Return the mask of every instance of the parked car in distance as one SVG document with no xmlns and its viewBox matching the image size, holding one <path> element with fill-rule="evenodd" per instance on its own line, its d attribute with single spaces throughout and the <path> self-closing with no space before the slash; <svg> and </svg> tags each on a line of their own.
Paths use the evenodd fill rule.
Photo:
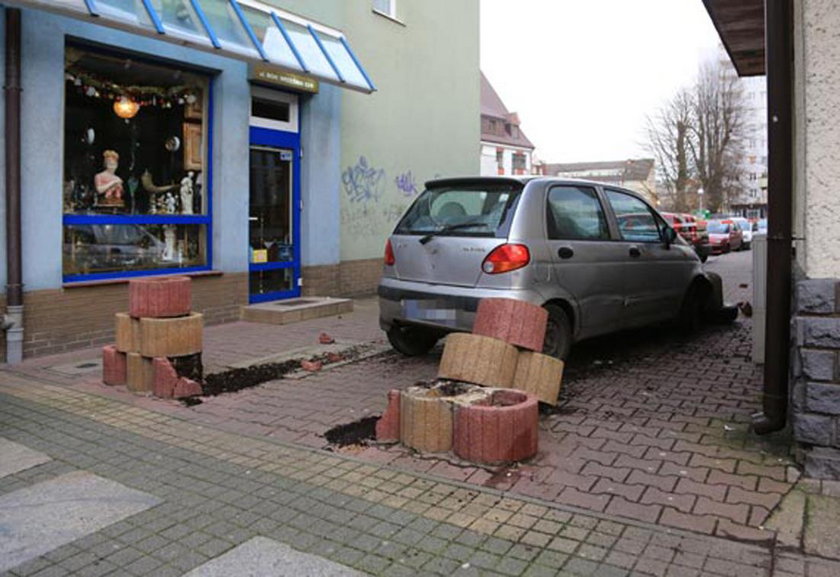
<svg viewBox="0 0 840 577">
<path fill-rule="evenodd" d="M 753 225 L 748 219 L 741 217 L 732 217 L 731 220 L 738 225 L 742 233 L 743 249 L 748 250 L 750 249 L 753 235 Z"/>
<path fill-rule="evenodd" d="M 676 320 L 687 329 L 696 326 L 706 312 L 721 311 L 720 278 L 705 272 L 695 252 L 642 197 L 628 190 L 592 182 L 543 177 L 475 177 L 432 180 L 405 213 L 386 243 L 383 275 L 378 289 L 381 327 L 396 350 L 408 355 L 424 354 L 447 332 L 471 331 L 479 301 L 484 298 L 515 298 L 544 307 L 549 312 L 544 353 L 565 359 L 572 344 L 585 338 L 667 320 Z"/>
<path fill-rule="evenodd" d="M 755 234 L 762 234 L 766 235 L 767 233 L 767 219 L 760 219 L 758 222 L 757 220 Z"/>
<path fill-rule="evenodd" d="M 659 213 L 666 221 L 682 238 L 692 246 L 702 262 L 706 262 L 709 254 L 709 245 L 708 236 L 704 230 L 700 230 L 697 222 L 694 216 L 689 214 L 681 214 L 666 212 Z"/>
<path fill-rule="evenodd" d="M 723 254 L 733 251 L 740 250 L 742 246 L 742 233 L 739 228 L 734 222 L 727 220 L 714 220 L 707 223 L 707 229 L 709 236 L 711 255 L 718 255 Z"/>
</svg>

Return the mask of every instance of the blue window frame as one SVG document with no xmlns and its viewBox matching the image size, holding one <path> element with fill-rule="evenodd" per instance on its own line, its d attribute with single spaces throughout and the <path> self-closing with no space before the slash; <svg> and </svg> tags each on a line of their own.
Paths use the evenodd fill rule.
<svg viewBox="0 0 840 577">
<path fill-rule="evenodd" d="M 63 247 L 63 282 L 69 283 L 141 276 L 205 271 L 212 269 L 213 207 L 212 199 L 213 83 L 209 74 L 178 68 L 133 54 L 129 55 L 67 44 L 66 88 Z"/>
<path fill-rule="evenodd" d="M 252 126 L 250 130 L 250 147 L 262 147 L 290 152 L 292 171 L 291 202 L 290 210 L 292 222 L 292 243 L 291 260 L 283 259 L 276 262 L 254 263 L 249 258 L 249 303 L 256 303 L 298 297 L 301 293 L 299 282 L 301 271 L 300 228 L 300 141 L 299 133 L 295 133 Z M 254 286 L 256 279 L 261 276 L 274 276 L 271 280 L 281 287 L 285 282 L 286 288 L 257 293 Z"/>
</svg>

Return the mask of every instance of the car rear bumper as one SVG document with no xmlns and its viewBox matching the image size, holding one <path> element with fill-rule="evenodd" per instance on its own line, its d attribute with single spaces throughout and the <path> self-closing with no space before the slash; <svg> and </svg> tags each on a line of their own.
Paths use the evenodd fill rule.
<svg viewBox="0 0 840 577">
<path fill-rule="evenodd" d="M 387 332 L 393 325 L 422 325 L 440 329 L 442 331 L 471 331 L 479 301 L 484 298 L 507 298 L 521 300 L 540 305 L 544 302 L 543 296 L 536 291 L 520 289 L 485 289 L 404 281 L 391 278 L 383 278 L 378 288 L 380 311 L 380 327 Z"/>
</svg>

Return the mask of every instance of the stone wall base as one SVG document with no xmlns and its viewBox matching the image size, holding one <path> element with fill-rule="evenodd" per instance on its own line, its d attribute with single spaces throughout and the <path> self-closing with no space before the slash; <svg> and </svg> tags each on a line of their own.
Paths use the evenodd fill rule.
<svg viewBox="0 0 840 577">
<path fill-rule="evenodd" d="M 840 281 L 833 279 L 808 279 L 796 283 L 794 332 L 794 345 L 789 407 L 794 436 L 799 446 L 797 451 L 804 465 L 806 475 L 814 478 L 840 480 L 840 297 Z"/>
<path fill-rule="evenodd" d="M 129 311 L 128 282 L 94 285 L 76 286 L 55 290 L 32 291 L 24 293 L 24 356 L 29 358 L 113 343 L 115 339 L 115 313 Z M 248 296 L 248 276 L 245 272 L 209 276 L 194 276 L 192 284 L 193 309 L 204 314 L 205 324 L 211 325 L 239 320 L 240 306 L 247 304 Z M 0 363 L 5 362 L 5 342 L 3 334 L 0 330 Z M 0 294 L 0 310 L 5 309 L 5 298 Z"/>
<path fill-rule="evenodd" d="M 115 339 L 115 313 L 128 311 L 128 281 L 123 282 L 67 287 L 55 290 L 32 291 L 24 293 L 24 356 L 29 358 L 113 343 Z M 381 275 L 382 258 L 342 262 L 334 265 L 303 268 L 303 296 L 315 296 L 356 297 L 374 295 Z M 206 326 L 239 320 L 240 307 L 248 303 L 248 273 L 226 273 L 224 274 L 192 277 L 192 310 L 203 314 Z M 0 363 L 5 362 L 5 333 L 0 330 Z M 5 295 L 0 295 L 0 311 L 5 311 Z"/>
</svg>

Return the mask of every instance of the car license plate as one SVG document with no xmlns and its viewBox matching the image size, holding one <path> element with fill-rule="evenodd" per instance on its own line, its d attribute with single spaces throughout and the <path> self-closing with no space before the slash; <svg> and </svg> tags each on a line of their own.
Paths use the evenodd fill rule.
<svg viewBox="0 0 840 577">
<path fill-rule="evenodd" d="M 457 314 L 456 310 L 445 306 L 444 304 L 434 300 L 403 300 L 403 314 L 404 318 L 411 320 L 423 321 L 450 326 L 456 326 Z"/>
</svg>

